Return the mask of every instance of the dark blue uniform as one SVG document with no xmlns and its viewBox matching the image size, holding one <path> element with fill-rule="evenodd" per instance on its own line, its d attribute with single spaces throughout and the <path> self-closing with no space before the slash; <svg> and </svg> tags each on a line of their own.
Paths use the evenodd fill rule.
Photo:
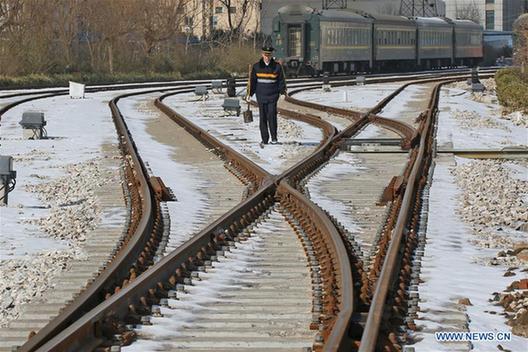
<svg viewBox="0 0 528 352">
<path fill-rule="evenodd" d="M 263 143 L 268 144 L 270 133 L 272 141 L 277 141 L 277 102 L 280 94 L 286 94 L 286 85 L 283 70 L 280 64 L 272 58 L 267 66 L 263 59 L 253 65 L 250 84 L 250 97 L 255 93 L 259 107 L 260 125 L 261 138 Z"/>
</svg>

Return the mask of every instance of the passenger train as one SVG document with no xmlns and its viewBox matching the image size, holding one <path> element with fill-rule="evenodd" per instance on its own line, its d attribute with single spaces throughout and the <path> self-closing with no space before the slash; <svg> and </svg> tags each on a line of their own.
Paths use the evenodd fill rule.
<svg viewBox="0 0 528 352">
<path fill-rule="evenodd" d="M 329 10 L 317 11 L 312 8 L 299 5 L 289 5 L 279 9 L 279 13 L 273 20 L 273 30 L 272 37 L 276 51 L 276 57 L 284 63 L 285 70 L 291 75 L 305 74 L 318 75 L 323 72 L 338 73 L 377 72 L 387 70 L 427 69 L 443 67 L 466 66 L 474 66 L 482 59 L 483 53 L 482 37 L 483 31 L 481 26 L 471 21 L 421 17 L 409 18 L 401 16 L 372 15 L 351 10 Z"/>
</svg>

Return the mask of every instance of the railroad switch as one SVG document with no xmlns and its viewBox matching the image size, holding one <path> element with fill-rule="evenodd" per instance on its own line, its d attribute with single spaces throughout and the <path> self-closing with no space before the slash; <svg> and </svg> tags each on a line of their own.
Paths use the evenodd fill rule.
<svg viewBox="0 0 528 352">
<path fill-rule="evenodd" d="M 29 139 L 42 139 L 47 137 L 47 132 L 44 126 L 46 126 L 46 122 L 44 118 L 44 113 L 40 112 L 33 112 L 29 111 L 22 114 L 22 120 L 18 123 L 23 127 L 24 138 Z"/>
<path fill-rule="evenodd" d="M 365 76 L 356 76 L 355 81 L 356 85 L 364 85 L 366 80 Z"/>
<path fill-rule="evenodd" d="M 157 198 L 161 200 L 162 201 L 177 201 L 177 200 L 173 192 L 170 188 L 165 186 L 164 182 L 162 181 L 160 177 L 152 176 L 151 176 L 149 180 L 152 188 Z"/>
<path fill-rule="evenodd" d="M 225 112 L 232 113 L 236 113 L 236 116 L 239 116 L 241 111 L 241 107 L 240 102 L 238 98 L 225 98 L 223 103 L 222 106 Z"/>
<path fill-rule="evenodd" d="M 199 96 L 200 97 L 202 101 L 204 101 L 208 99 L 208 91 L 207 86 L 203 85 L 201 86 L 196 86 L 194 91 L 195 95 Z"/>
<path fill-rule="evenodd" d="M 234 77 L 229 77 L 231 78 L 228 78 L 226 83 L 227 89 L 227 93 L 228 97 L 235 97 L 236 95 L 236 81 Z"/>
<path fill-rule="evenodd" d="M 481 92 L 485 91 L 485 87 L 480 81 L 478 73 L 479 72 L 478 68 L 472 68 L 471 73 L 471 87 L 473 92 Z"/>
<path fill-rule="evenodd" d="M 13 158 L 10 156 L 4 156 L 0 155 L 0 205 L 8 205 L 8 194 L 15 188 L 16 182 L 16 171 L 13 170 Z"/>
<path fill-rule="evenodd" d="M 329 77 L 329 73 L 327 72 L 326 71 L 323 75 L 323 83 L 322 87 L 323 91 L 328 92 L 332 91 L 331 90 L 331 86 Z"/>
<path fill-rule="evenodd" d="M 214 93 L 221 94 L 224 86 L 224 84 L 222 80 L 212 80 L 211 85 L 212 90 Z"/>
<path fill-rule="evenodd" d="M 405 188 L 405 181 L 403 176 L 394 176 L 389 183 L 381 195 L 380 199 L 377 203 L 377 205 L 385 205 L 390 202 L 394 200 L 397 196 L 403 192 Z"/>
</svg>

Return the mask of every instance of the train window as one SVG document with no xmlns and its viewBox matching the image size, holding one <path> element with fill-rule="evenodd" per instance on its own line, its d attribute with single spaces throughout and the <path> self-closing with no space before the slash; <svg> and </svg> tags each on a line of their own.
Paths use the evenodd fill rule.
<svg viewBox="0 0 528 352">
<path fill-rule="evenodd" d="M 273 31 L 276 32 L 280 32 L 280 23 L 281 22 L 277 21 L 273 23 Z"/>
<path fill-rule="evenodd" d="M 290 25 L 288 28 L 288 56 L 292 57 L 293 56 L 302 56 L 302 30 L 301 25 Z"/>
</svg>

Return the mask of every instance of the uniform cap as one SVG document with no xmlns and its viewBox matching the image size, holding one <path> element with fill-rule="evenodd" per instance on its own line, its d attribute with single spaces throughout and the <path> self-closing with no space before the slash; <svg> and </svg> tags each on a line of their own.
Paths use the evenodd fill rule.
<svg viewBox="0 0 528 352">
<path fill-rule="evenodd" d="M 265 53 L 271 53 L 275 50 L 274 49 L 271 45 L 265 45 L 262 47 L 262 51 Z"/>
</svg>

